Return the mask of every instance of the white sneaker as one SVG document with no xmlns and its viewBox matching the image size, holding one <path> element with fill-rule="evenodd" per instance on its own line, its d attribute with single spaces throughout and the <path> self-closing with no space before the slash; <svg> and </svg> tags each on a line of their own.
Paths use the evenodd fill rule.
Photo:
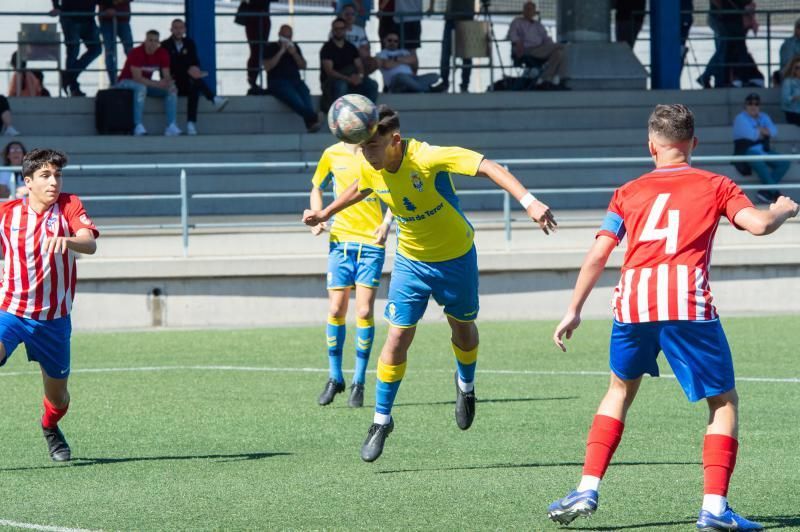
<svg viewBox="0 0 800 532">
<path fill-rule="evenodd" d="M 3 135 L 8 136 L 19 136 L 20 132 L 13 127 L 14 126 L 8 125 L 3 132 Z"/>
<path fill-rule="evenodd" d="M 175 123 L 171 123 L 166 129 L 165 127 L 164 134 L 166 136 L 178 136 L 182 134 L 183 132 Z"/>
<path fill-rule="evenodd" d="M 215 96 L 213 100 L 213 104 L 216 111 L 222 111 L 229 102 L 229 100 L 230 99 L 219 96 Z"/>
<path fill-rule="evenodd" d="M 187 122 L 186 133 L 191 136 L 197 135 L 197 131 L 196 126 L 194 122 Z"/>
<path fill-rule="evenodd" d="M 146 130 L 142 124 L 137 124 L 135 127 L 133 134 L 135 136 L 142 136 L 147 135 L 147 131 Z"/>
</svg>

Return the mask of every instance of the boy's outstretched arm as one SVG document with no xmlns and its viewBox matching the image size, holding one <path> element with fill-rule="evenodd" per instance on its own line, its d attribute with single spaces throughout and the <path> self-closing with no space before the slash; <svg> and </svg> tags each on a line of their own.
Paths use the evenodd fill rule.
<svg viewBox="0 0 800 532">
<path fill-rule="evenodd" d="M 775 202 L 770 205 L 768 210 L 760 210 L 754 207 L 745 208 L 739 211 L 734 217 L 734 223 L 739 227 L 757 236 L 761 236 L 770 234 L 777 230 L 781 225 L 789 219 L 798 215 L 798 204 L 790 198 L 785 196 L 780 196 Z"/>
<path fill-rule="evenodd" d="M 555 330 L 553 340 L 559 348 L 566 352 L 566 348 L 562 339 L 565 334 L 567 339 L 571 338 L 573 332 L 580 324 L 581 320 L 580 315 L 585 302 L 605 268 L 608 258 L 613 250 L 617 246 L 617 242 L 613 237 L 599 234 L 584 260 L 573 293 L 573 297 L 567 312 Z"/>
</svg>

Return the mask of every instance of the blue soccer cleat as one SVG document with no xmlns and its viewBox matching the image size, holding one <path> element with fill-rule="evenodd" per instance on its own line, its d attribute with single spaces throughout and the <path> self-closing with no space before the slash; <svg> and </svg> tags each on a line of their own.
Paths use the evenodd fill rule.
<svg viewBox="0 0 800 532">
<path fill-rule="evenodd" d="M 696 525 L 697 529 L 702 532 L 729 531 L 758 531 L 763 530 L 763 526 L 758 523 L 748 520 L 734 512 L 728 505 L 725 511 L 719 515 L 715 515 L 705 510 L 701 510 Z"/>
<path fill-rule="evenodd" d="M 599 496 L 597 491 L 593 490 L 588 490 L 580 492 L 574 490 L 565 497 L 554 502 L 548 507 L 548 516 L 551 520 L 559 523 L 563 525 L 568 525 L 579 516 L 584 517 L 590 517 L 597 509 Z"/>
</svg>

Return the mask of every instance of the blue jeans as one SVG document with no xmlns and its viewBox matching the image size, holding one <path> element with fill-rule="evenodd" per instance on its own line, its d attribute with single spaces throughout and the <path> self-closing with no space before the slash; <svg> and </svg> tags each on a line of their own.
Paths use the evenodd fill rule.
<svg viewBox="0 0 800 532">
<path fill-rule="evenodd" d="M 269 89 L 274 96 L 289 107 L 297 114 L 303 118 L 306 127 L 313 125 L 318 121 L 317 113 L 313 105 L 310 92 L 307 86 L 302 80 L 278 79 L 269 79 Z"/>
<path fill-rule="evenodd" d="M 145 101 L 147 96 L 159 98 L 164 98 L 164 105 L 167 118 L 167 124 L 170 125 L 176 123 L 177 107 L 177 93 L 159 88 L 147 86 L 130 79 L 123 79 L 115 87 L 132 90 L 134 93 L 134 107 L 133 109 L 134 121 L 136 125 L 142 124 L 142 120 Z"/>
<path fill-rule="evenodd" d="M 117 48 L 116 43 L 118 37 L 121 42 L 126 56 L 133 46 L 133 41 L 131 29 L 129 22 L 116 21 L 116 35 L 114 20 L 100 20 L 100 31 L 102 35 L 105 52 L 105 62 L 110 84 L 115 84 L 117 80 Z"/>
<path fill-rule="evenodd" d="M 393 93 L 416 93 L 429 92 L 431 86 L 439 79 L 439 75 L 434 73 L 417 76 L 417 75 L 401 73 L 395 75 L 392 79 L 388 90 Z"/>
<path fill-rule="evenodd" d="M 62 81 L 62 85 L 77 90 L 79 86 L 77 79 L 81 72 L 87 68 L 91 62 L 101 54 L 100 36 L 93 17 L 81 17 L 61 16 L 60 21 L 64 35 L 66 51 L 66 72 Z M 79 57 L 81 40 L 87 48 L 84 54 Z"/>
<path fill-rule="evenodd" d="M 779 183 L 788 171 L 791 163 L 788 161 L 757 161 L 753 162 L 748 162 L 763 183 L 770 185 Z M 751 148 L 746 151 L 746 155 L 778 154 L 773 151 L 765 152 L 757 148 Z"/>
<path fill-rule="evenodd" d="M 356 86 L 352 86 L 347 82 L 343 80 L 336 80 L 332 82 L 332 101 L 333 101 L 346 94 L 355 93 L 360 94 L 370 99 L 371 101 L 376 102 L 378 95 L 378 83 L 368 77 L 364 77 L 362 83 Z"/>
<path fill-rule="evenodd" d="M 449 81 L 452 50 L 452 32 L 455 30 L 456 20 L 446 20 L 445 22 L 442 40 L 440 67 L 440 75 L 445 84 L 449 85 Z M 461 88 L 469 87 L 472 63 L 472 59 L 463 59 Z"/>
</svg>

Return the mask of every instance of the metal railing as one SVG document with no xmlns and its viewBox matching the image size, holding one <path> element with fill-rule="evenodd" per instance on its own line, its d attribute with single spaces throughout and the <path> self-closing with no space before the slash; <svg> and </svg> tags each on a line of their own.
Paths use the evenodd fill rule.
<svg viewBox="0 0 800 532">
<path fill-rule="evenodd" d="M 131 201 L 179 201 L 179 222 L 172 224 L 133 224 L 100 226 L 104 231 L 121 230 L 181 229 L 182 256 L 189 257 L 189 238 L 191 229 L 215 228 L 260 227 L 297 227 L 301 222 L 236 222 L 190 223 L 190 199 L 308 198 L 309 190 L 293 192 L 189 193 L 187 169 L 309 169 L 316 166 L 316 161 L 296 162 L 226 163 L 194 163 L 138 164 L 97 164 L 71 165 L 64 170 L 69 173 L 102 170 L 178 170 L 179 188 L 177 193 L 165 194 L 107 195 L 85 195 L 80 198 L 86 202 Z M 609 165 L 652 165 L 652 159 L 648 157 L 591 157 L 587 158 L 520 158 L 495 160 L 507 168 Z M 495 189 L 468 189 L 459 191 L 458 196 L 502 196 L 502 218 L 482 218 L 477 224 L 502 223 L 507 244 L 512 240 L 512 222 L 528 219 L 512 217 L 510 193 Z M 694 156 L 691 161 L 699 163 L 720 163 L 770 161 L 800 161 L 800 154 L 772 154 L 766 155 L 732 156 Z M 618 187 L 613 186 L 593 187 L 567 187 L 533 188 L 529 192 L 542 196 L 553 194 L 612 194 Z M 739 185 L 745 190 L 779 189 L 800 190 L 800 184 L 768 184 Z M 19 171 L 17 167 L 0 166 L 0 171 Z"/>
<path fill-rule="evenodd" d="M 274 38 L 277 32 L 278 21 L 297 19 L 303 21 L 313 21 L 315 26 L 320 26 L 318 38 L 297 40 L 298 44 L 306 48 L 305 58 L 309 60 L 308 76 L 315 76 L 319 69 L 316 51 L 327 39 L 330 22 L 335 15 L 331 10 L 308 11 L 295 9 L 290 5 L 275 4 L 272 12 L 260 16 L 273 17 L 273 28 L 269 34 Z M 777 67 L 773 45 L 791 34 L 779 34 L 773 27 L 774 18 L 800 13 L 798 10 L 775 9 L 759 10 L 754 13 L 766 22 L 759 35 L 746 37 L 746 42 L 762 41 L 767 45 L 763 53 L 753 54 L 756 66 L 767 69 L 763 72 L 766 86 L 770 84 L 772 71 Z M 494 34 L 497 42 L 503 45 L 503 50 L 492 49 L 492 59 L 487 63 L 474 63 L 472 68 L 478 71 L 487 70 L 491 71 L 490 79 L 506 74 L 506 68 L 512 65 L 508 40 L 500 30 Z M 715 36 L 702 36 L 694 32 L 689 35 L 687 43 L 689 52 L 685 66 L 692 69 L 702 69 L 707 65 L 696 55 L 694 44 L 713 41 Z M 0 17 L 36 17 L 40 22 L 57 23 L 57 19 L 44 12 L 7 11 L 0 13 Z M 164 17 L 165 21 L 177 17 L 183 17 L 185 13 L 177 11 L 164 12 L 133 11 L 134 20 L 141 17 Z M 401 18 L 405 16 L 421 16 L 424 20 L 441 19 L 446 13 L 425 11 L 418 13 L 390 13 Z M 226 46 L 248 46 L 243 34 L 241 40 L 218 39 L 216 43 L 218 56 Z M 421 43 L 425 46 L 440 47 L 442 42 L 440 34 L 432 35 L 423 32 Z M 510 17 L 519 15 L 519 12 L 491 10 L 491 16 L 499 17 L 495 25 L 505 24 Z M 435 60 L 420 61 L 420 72 L 439 71 L 438 53 Z M 8 57 L 16 41 L 0 40 L 0 57 Z M 121 70 L 124 57 L 120 43 L 116 43 L 112 53 L 116 58 L 117 70 Z M 243 72 L 247 70 L 242 60 L 241 65 L 216 68 L 217 73 Z M 217 20 L 233 26 L 234 11 L 216 13 Z M 697 10 L 693 12 L 696 27 L 702 26 L 708 11 Z M 381 42 L 371 41 L 373 57 Z M 57 68 L 38 68 L 34 70 L 57 73 Z M 718 40 L 736 42 L 741 37 L 724 37 Z M 373 24 L 377 24 L 376 19 L 389 13 L 373 13 Z M 85 70 L 89 72 L 104 72 L 103 67 L 95 67 Z M 252 42 L 264 47 L 270 38 Z M 647 70 L 650 66 L 649 59 L 642 57 L 642 63 Z M 134 44 L 139 45 L 143 35 L 134 35 Z M 97 45 L 104 46 L 99 31 Z M 555 28 L 550 24 L 548 28 L 552 37 Z M 10 72 L 14 69 L 3 67 L 0 72 Z M 169 37 L 165 27 L 161 37 Z M 259 74 L 263 88 L 265 75 Z M 316 91 L 316 80 L 310 81 L 311 85 Z M 480 20 L 483 14 L 476 12 L 475 17 Z M 380 75 L 375 74 L 376 81 L 382 81 Z M 729 62 L 726 66 L 738 66 Z M 88 13 L 76 14 L 85 17 Z M 49 77 L 48 85 L 54 81 Z M 259 15 L 245 15 L 250 17 Z"/>
</svg>

